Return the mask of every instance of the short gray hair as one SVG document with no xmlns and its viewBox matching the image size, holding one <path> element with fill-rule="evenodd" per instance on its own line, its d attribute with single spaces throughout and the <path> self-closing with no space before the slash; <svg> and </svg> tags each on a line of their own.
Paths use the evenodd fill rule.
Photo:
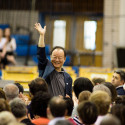
<svg viewBox="0 0 125 125">
<path fill-rule="evenodd" d="M 16 118 L 20 118 L 25 116 L 27 111 L 27 109 L 25 104 L 20 98 L 17 98 L 13 99 L 11 102 L 10 100 L 10 105 L 11 111 Z"/>
<path fill-rule="evenodd" d="M 102 84 L 101 84 L 94 86 L 93 91 L 93 92 L 96 91 L 100 90 L 101 91 L 105 91 L 107 94 L 108 92 L 108 94 L 111 98 L 112 96 L 111 92 L 109 88 Z"/>
<path fill-rule="evenodd" d="M 19 91 L 18 87 L 16 85 L 12 84 L 8 84 L 4 86 L 3 90 L 5 93 L 7 100 L 11 100 L 17 97 L 18 97 Z"/>
</svg>

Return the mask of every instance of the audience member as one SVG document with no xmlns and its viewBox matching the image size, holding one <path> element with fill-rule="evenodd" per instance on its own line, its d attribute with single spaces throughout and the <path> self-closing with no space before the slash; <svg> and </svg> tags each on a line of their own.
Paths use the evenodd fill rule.
<svg viewBox="0 0 125 125">
<path fill-rule="evenodd" d="M 6 39 L 7 43 L 6 48 L 6 54 L 4 60 L 4 64 L 6 65 L 10 63 L 13 63 L 11 64 L 16 65 L 16 61 L 14 56 L 14 52 L 16 49 L 16 42 L 14 38 L 11 38 L 11 31 L 10 27 L 9 27 L 5 29 L 4 35 Z"/>
<path fill-rule="evenodd" d="M 56 122 L 60 120 L 65 120 L 64 115 L 65 117 L 66 109 L 66 103 L 62 98 L 58 97 L 53 97 L 50 101 L 48 105 L 47 111 L 47 115 L 50 120 L 51 120 L 48 125 L 55 125 Z"/>
<path fill-rule="evenodd" d="M 0 112 L 5 111 L 10 111 L 10 109 L 9 105 L 5 99 L 1 98 L 0 99 Z"/>
<path fill-rule="evenodd" d="M 34 123 L 36 125 L 47 125 L 49 123 L 49 119 L 47 117 L 47 110 L 48 102 L 49 102 L 51 97 L 48 92 L 39 92 L 37 93 L 36 93 L 32 100 L 31 105 L 31 109 L 34 115 L 35 120 L 34 118 L 32 121 L 32 123 Z"/>
<path fill-rule="evenodd" d="M 6 98 L 8 102 L 12 100 L 17 97 L 18 97 L 19 93 L 19 90 L 17 86 L 13 84 L 8 84 L 4 86 L 3 90 L 5 93 Z"/>
<path fill-rule="evenodd" d="M 116 90 L 118 95 L 125 95 L 125 90 L 123 88 L 124 82 L 125 84 L 125 72 L 122 70 L 118 70 L 114 71 L 114 72 L 111 83 L 115 86 Z"/>
<path fill-rule="evenodd" d="M 7 125 L 11 123 L 12 122 L 16 122 L 16 119 L 11 112 L 5 111 L 4 111 L 0 113 L 0 125 Z"/>
<path fill-rule="evenodd" d="M 87 78 L 83 77 L 81 77 L 77 78 L 74 82 L 73 90 L 74 90 L 75 95 L 77 99 L 73 99 L 77 101 L 75 102 L 74 103 L 75 105 L 72 113 L 72 117 L 74 117 L 78 115 L 77 110 L 78 100 L 77 100 L 79 95 L 82 91 L 87 91 L 85 90 L 92 92 L 93 88 L 93 85 L 91 81 Z"/>
<path fill-rule="evenodd" d="M 61 120 L 57 121 L 55 125 L 73 125 L 70 121 L 66 120 Z"/>
<path fill-rule="evenodd" d="M 2 98 L 6 100 L 6 97 L 4 92 L 0 87 L 0 98 Z"/>
<path fill-rule="evenodd" d="M 0 29 L 0 69 L 4 68 L 3 59 L 5 57 L 6 51 L 6 40 L 7 39 L 3 38 L 3 31 L 4 30 Z"/>
<path fill-rule="evenodd" d="M 94 86 L 93 91 L 93 92 L 96 91 L 106 91 L 104 92 L 108 93 L 109 96 L 112 97 L 111 94 L 111 92 L 109 88 L 102 84 L 101 84 Z"/>
<path fill-rule="evenodd" d="M 83 101 L 85 101 L 89 100 L 89 98 L 91 94 L 91 92 L 89 91 L 83 91 L 79 94 L 78 101 L 79 103 Z"/>
<path fill-rule="evenodd" d="M 104 116 L 108 113 L 111 102 L 111 99 L 109 95 L 107 95 L 109 94 L 103 91 L 96 91 L 92 93 L 89 99 L 90 101 L 96 104 L 98 111 L 99 115 L 95 123 L 95 125 L 100 125 L 100 123 Z"/>
<path fill-rule="evenodd" d="M 121 124 L 118 118 L 112 115 L 108 115 L 104 117 L 101 122 L 100 125 L 121 125 Z"/>
<path fill-rule="evenodd" d="M 94 86 L 102 83 L 105 82 L 105 79 L 103 78 L 94 77 L 92 80 L 92 82 L 94 85 Z"/>
<path fill-rule="evenodd" d="M 29 90 L 31 94 L 31 99 L 34 95 L 35 96 L 36 93 L 40 91 L 43 92 L 48 92 L 48 86 L 46 82 L 43 78 L 37 77 L 39 78 L 37 78 L 33 80 L 29 83 Z M 28 116 L 31 120 L 32 118 L 33 120 L 34 116 L 31 110 L 31 103 L 27 106 L 28 110 Z"/>
<path fill-rule="evenodd" d="M 18 122 L 25 123 L 27 125 L 35 125 L 32 123 L 31 122 L 28 118 L 27 115 L 27 108 L 24 102 L 19 98 L 17 98 L 13 99 L 10 103 L 11 111 L 16 118 Z"/>
<path fill-rule="evenodd" d="M 111 94 L 111 98 L 112 102 L 115 102 L 116 96 L 117 98 L 117 93 L 115 87 L 109 82 L 104 82 L 103 85 L 104 85 L 110 89 Z"/>
<path fill-rule="evenodd" d="M 45 25 L 44 30 L 41 26 L 40 23 L 36 23 L 35 25 L 35 29 L 39 32 L 40 35 L 39 40 L 37 53 L 38 61 L 39 76 L 45 79 L 48 84 L 49 93 L 53 96 L 64 96 L 73 98 L 72 97 L 72 79 L 69 74 L 64 71 L 62 67 L 66 59 L 66 53 L 63 47 L 57 46 L 52 49 L 51 54 L 51 61 L 48 60 L 45 53 L 45 47 L 44 36 L 46 31 L 46 27 Z"/>
<path fill-rule="evenodd" d="M 78 97 L 80 93 L 81 92 L 87 90 L 91 92 L 92 92 L 93 88 L 93 85 L 91 81 L 87 78 L 83 77 L 81 77 L 77 78 L 74 82 L 74 86 L 73 89 L 76 96 L 78 99 Z"/>
<path fill-rule="evenodd" d="M 77 110 L 78 110 L 79 117 L 81 121 L 84 125 L 93 125 L 95 122 L 98 116 L 98 111 L 96 105 L 94 103 L 87 101 L 83 101 L 85 102 L 81 102 L 78 106 Z"/>
<path fill-rule="evenodd" d="M 78 100 L 78 104 L 82 102 L 83 101 L 87 101 L 89 98 L 91 94 L 91 92 L 89 91 L 82 91 L 79 95 Z M 80 122 L 78 118 L 77 119 L 78 115 L 77 109 L 78 105 L 75 107 L 74 108 L 72 115 L 73 119 L 78 122 Z"/>
<path fill-rule="evenodd" d="M 70 98 L 66 97 L 62 98 L 65 100 L 67 109 L 66 111 L 65 118 L 71 122 L 72 122 L 73 125 L 77 125 L 76 124 L 72 118 L 71 117 L 74 105 L 73 100 Z"/>
</svg>

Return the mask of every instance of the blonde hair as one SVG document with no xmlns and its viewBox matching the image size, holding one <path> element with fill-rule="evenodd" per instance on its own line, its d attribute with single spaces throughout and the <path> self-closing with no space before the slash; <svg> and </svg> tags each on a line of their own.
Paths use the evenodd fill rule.
<svg viewBox="0 0 125 125">
<path fill-rule="evenodd" d="M 106 92 L 102 91 L 96 91 L 92 93 L 89 99 L 91 102 L 95 103 L 98 109 L 99 115 L 104 115 L 108 113 L 106 112 L 108 112 L 111 101 L 111 98 Z"/>
<path fill-rule="evenodd" d="M 16 119 L 12 113 L 7 111 L 4 111 L 0 113 L 0 125 L 7 125 L 12 122 L 16 122 Z"/>
<path fill-rule="evenodd" d="M 89 91 L 82 91 L 79 95 L 78 97 L 79 103 L 83 101 L 88 100 L 91 94 L 91 92 Z"/>
</svg>

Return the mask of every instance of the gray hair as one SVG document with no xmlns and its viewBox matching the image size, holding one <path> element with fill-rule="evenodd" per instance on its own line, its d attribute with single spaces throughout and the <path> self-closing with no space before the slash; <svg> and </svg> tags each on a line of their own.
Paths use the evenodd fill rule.
<svg viewBox="0 0 125 125">
<path fill-rule="evenodd" d="M 0 114 L 0 125 L 7 125 L 12 122 L 16 122 L 16 119 L 13 115 L 13 114 L 7 111 L 2 111 Z"/>
<path fill-rule="evenodd" d="M 8 84 L 4 86 L 3 90 L 5 93 L 7 100 L 11 100 L 17 97 L 18 97 L 19 93 L 19 90 L 17 86 L 13 84 Z"/>
<path fill-rule="evenodd" d="M 102 120 L 100 124 L 101 125 L 121 125 L 120 120 L 116 117 L 112 115 L 106 115 Z"/>
<path fill-rule="evenodd" d="M 93 91 L 93 92 L 96 91 L 100 90 L 101 91 L 105 91 L 107 94 L 108 92 L 108 94 L 111 98 L 112 96 L 111 92 L 109 88 L 102 84 L 101 84 L 94 86 Z"/>
<path fill-rule="evenodd" d="M 10 105 L 11 111 L 16 118 L 20 118 L 26 116 L 27 109 L 25 104 L 20 98 L 17 98 L 13 99 L 11 102 L 10 100 Z"/>
</svg>

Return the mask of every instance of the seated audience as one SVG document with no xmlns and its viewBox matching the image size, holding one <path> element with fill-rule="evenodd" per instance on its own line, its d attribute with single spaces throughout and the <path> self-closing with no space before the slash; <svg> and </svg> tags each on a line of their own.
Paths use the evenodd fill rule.
<svg viewBox="0 0 125 125">
<path fill-rule="evenodd" d="M 6 100 L 5 92 L 0 88 L 0 98 L 2 98 Z"/>
<path fill-rule="evenodd" d="M 94 86 L 93 91 L 93 92 L 98 91 L 106 91 L 104 92 L 108 93 L 109 96 L 112 97 L 111 94 L 111 92 L 109 88 L 102 84 L 101 84 Z"/>
<path fill-rule="evenodd" d="M 118 118 L 112 115 L 108 115 L 104 117 L 101 122 L 100 125 L 121 125 L 121 124 Z"/>
<path fill-rule="evenodd" d="M 5 37 L 7 42 L 6 49 L 6 54 L 4 58 L 4 65 L 6 65 L 10 63 L 13 63 L 11 64 L 16 65 L 16 61 L 14 56 L 14 52 L 16 49 L 16 42 L 14 38 L 11 38 L 11 31 L 9 27 L 5 29 L 4 34 Z"/>
<path fill-rule="evenodd" d="M 75 102 L 74 103 L 75 105 L 72 113 L 72 117 L 78 116 L 77 115 L 76 109 L 78 104 L 78 100 L 77 100 L 79 95 L 82 91 L 87 91 L 85 90 L 92 92 L 93 88 L 93 85 L 91 81 L 87 78 L 83 77 L 78 77 L 80 78 L 77 78 L 74 82 L 73 90 L 77 99 L 73 99 L 77 101 Z"/>
<path fill-rule="evenodd" d="M 27 115 L 27 108 L 24 102 L 19 98 L 17 98 L 13 99 L 10 103 L 11 111 L 16 118 L 18 122 L 25 123 L 27 125 L 35 125 L 32 123 L 31 122 L 28 118 Z"/>
<path fill-rule="evenodd" d="M 0 125 L 7 125 L 13 122 L 16 122 L 16 119 L 11 112 L 6 111 L 2 111 L 0 114 Z"/>
<path fill-rule="evenodd" d="M 125 125 L 125 105 L 121 104 L 118 104 L 114 105 L 111 109 L 111 114 L 115 116 L 120 120 L 121 124 L 121 125 Z"/>
<path fill-rule="evenodd" d="M 47 117 L 47 107 L 51 97 L 48 92 L 40 92 L 40 91 L 36 93 L 31 102 L 31 110 L 34 115 L 34 120 L 33 118 L 32 123 L 34 123 L 36 125 L 47 125 L 49 123 L 49 119 Z"/>
<path fill-rule="evenodd" d="M 4 67 L 3 60 L 5 56 L 6 52 L 6 40 L 7 39 L 3 38 L 3 31 L 4 30 L 0 29 L 0 69 L 3 69 Z"/>
<path fill-rule="evenodd" d="M 61 120 L 57 121 L 55 125 L 73 125 L 70 121 L 66 120 Z"/>
<path fill-rule="evenodd" d="M 77 125 L 76 124 L 72 118 L 71 117 L 71 116 L 73 109 L 74 104 L 72 99 L 67 97 L 62 98 L 65 100 L 67 109 L 66 111 L 65 118 L 71 122 L 72 122 L 73 125 Z"/>
<path fill-rule="evenodd" d="M 79 95 L 78 100 L 78 104 L 82 102 L 82 101 L 86 101 L 90 99 L 89 98 L 91 94 L 91 92 L 89 91 L 82 91 Z M 72 112 L 76 115 L 73 117 L 73 119 L 75 122 L 80 124 L 80 122 L 78 118 L 79 116 L 78 117 L 77 107 L 79 106 L 76 106 L 73 111 L 75 112 Z"/>
<path fill-rule="evenodd" d="M 98 117 L 95 123 L 95 125 L 100 125 L 100 123 L 105 115 L 107 115 L 108 112 L 110 107 L 111 101 L 111 99 L 109 95 L 107 95 L 109 94 L 103 91 L 96 91 L 92 93 L 89 99 L 90 101 L 96 104 L 98 111 L 99 116 Z"/>
<path fill-rule="evenodd" d="M 114 74 L 113 74 L 111 83 L 115 86 L 117 93 L 117 95 L 125 95 L 125 89 L 124 91 L 123 86 L 125 82 L 125 72 L 122 70 L 118 70 L 114 71 Z"/>
<path fill-rule="evenodd" d="M 109 82 L 106 82 L 102 83 L 102 84 L 109 88 L 111 93 L 111 97 L 112 103 L 115 102 L 117 95 L 117 93 L 115 87 Z"/>
<path fill-rule="evenodd" d="M 36 93 L 40 91 L 43 92 L 48 92 L 48 86 L 46 82 L 43 78 L 39 77 L 33 80 L 28 84 L 29 88 L 29 91 L 30 93 L 32 99 L 33 97 Z M 33 120 L 34 116 L 31 110 L 31 103 L 27 106 L 28 110 L 28 116 L 31 120 L 32 118 Z"/>
<path fill-rule="evenodd" d="M 102 83 L 106 81 L 105 80 L 104 78 L 100 78 L 94 77 L 92 80 L 92 82 L 94 86 Z"/>
<path fill-rule="evenodd" d="M 78 109 L 79 118 L 84 125 L 93 125 L 95 122 L 98 116 L 98 111 L 96 105 L 93 103 L 88 101 L 85 101 L 81 102 L 78 106 L 77 111 Z"/>
<path fill-rule="evenodd" d="M 5 111 L 10 111 L 10 109 L 9 105 L 5 99 L 1 98 L 0 99 L 0 112 Z"/>
<path fill-rule="evenodd" d="M 48 105 L 47 111 L 47 115 L 50 120 L 49 124 L 47 125 L 55 125 L 57 121 L 61 120 L 65 120 L 64 115 L 65 117 L 66 109 L 66 103 L 62 98 L 58 97 L 53 97 L 50 101 Z"/>
<path fill-rule="evenodd" d="M 15 98 L 18 97 L 19 93 L 19 90 L 17 86 L 13 84 L 8 84 L 4 86 L 3 90 L 5 93 L 6 98 L 8 102 L 9 102 Z"/>
</svg>

